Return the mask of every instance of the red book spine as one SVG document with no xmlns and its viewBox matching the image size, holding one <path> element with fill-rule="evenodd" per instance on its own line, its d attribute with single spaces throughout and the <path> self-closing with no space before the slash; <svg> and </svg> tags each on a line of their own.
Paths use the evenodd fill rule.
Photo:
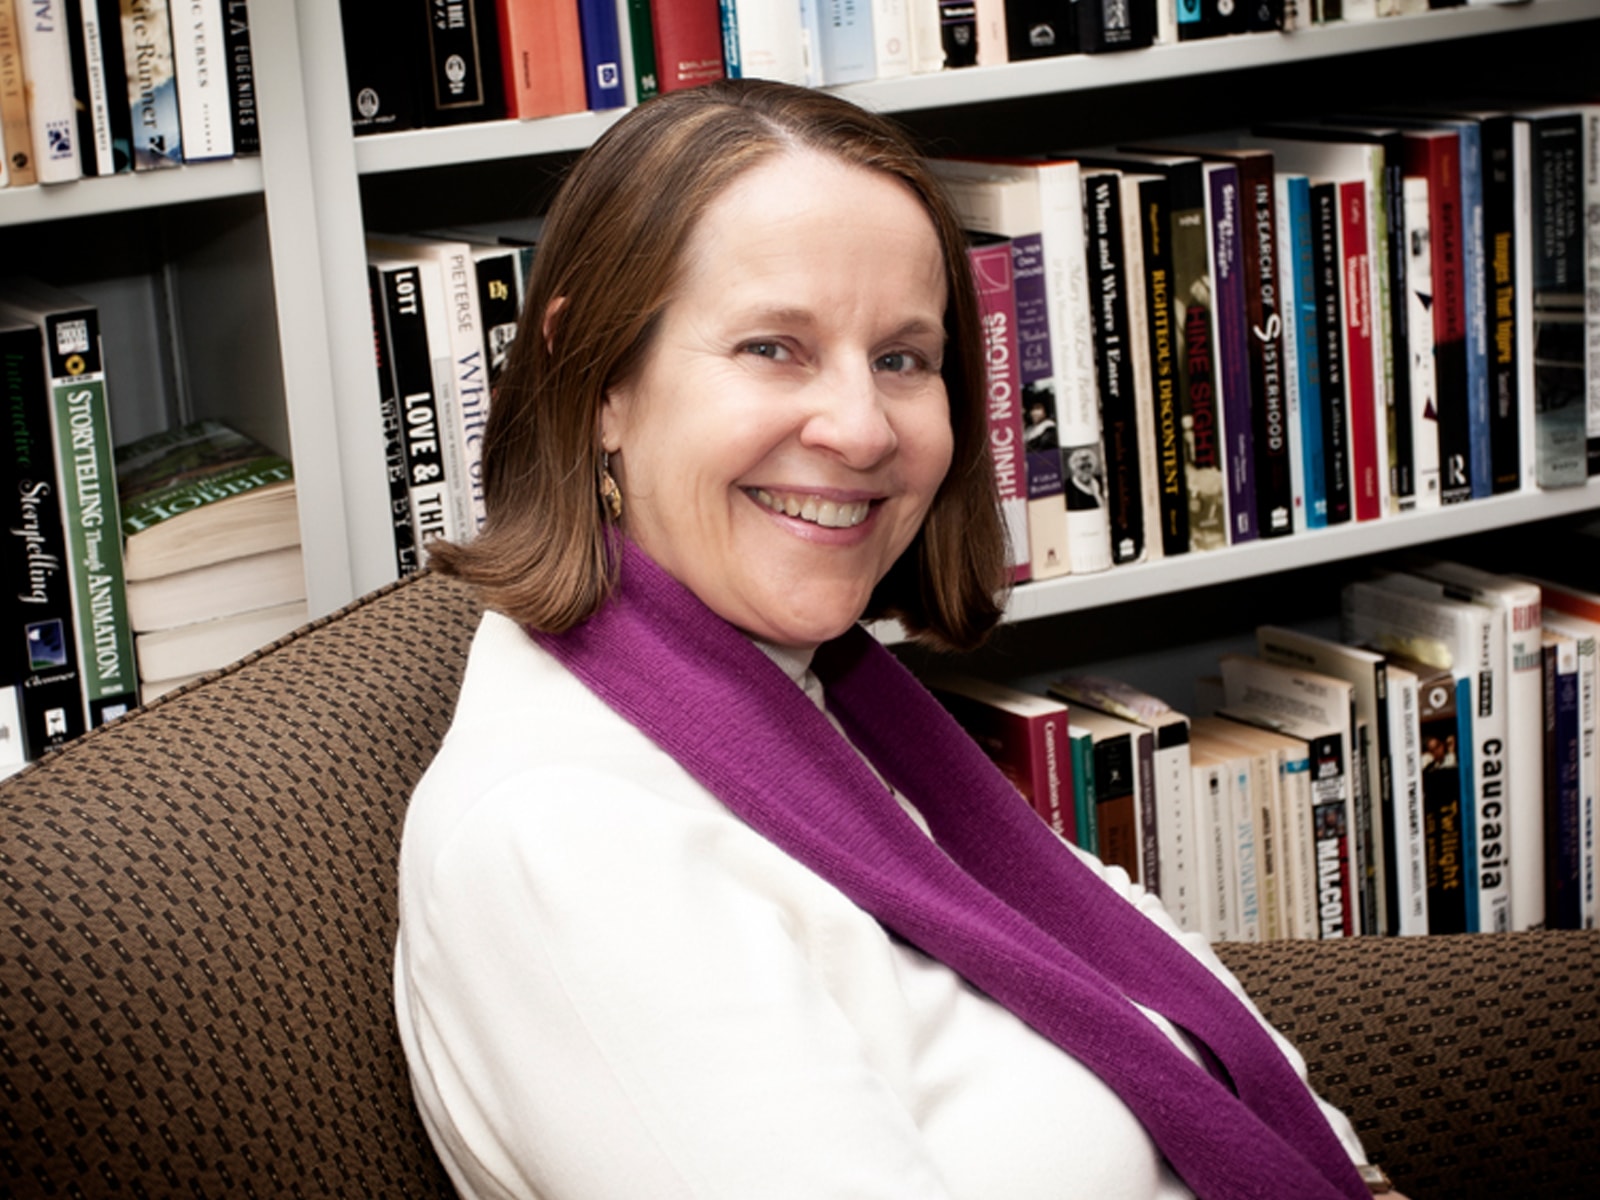
<svg viewBox="0 0 1600 1200">
<path fill-rule="evenodd" d="M 1378 449 L 1373 327 L 1374 311 L 1368 241 L 1366 185 L 1360 181 L 1340 184 L 1341 235 L 1344 254 L 1345 313 L 1348 350 L 1346 368 L 1350 410 L 1352 489 L 1356 520 L 1372 520 L 1382 515 L 1381 473 L 1388 465 L 1380 462 Z"/>
<path fill-rule="evenodd" d="M 724 78 L 720 6 L 718 0 L 649 0 L 655 38 L 659 88 L 662 93 L 691 87 Z"/>
<path fill-rule="evenodd" d="M 497 5 L 507 116 L 529 119 L 583 111 L 587 104 L 580 24 L 576 0 L 503 0 Z"/>
</svg>

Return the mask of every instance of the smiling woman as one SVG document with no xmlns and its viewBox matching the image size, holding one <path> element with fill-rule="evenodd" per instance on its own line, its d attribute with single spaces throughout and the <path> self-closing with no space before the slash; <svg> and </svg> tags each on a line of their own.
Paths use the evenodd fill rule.
<svg viewBox="0 0 1600 1200">
<path fill-rule="evenodd" d="M 434 563 L 477 584 L 487 601 L 448 738 L 413 796 L 402 840 L 395 1004 L 418 1107 L 456 1186 L 465 1197 L 954 1200 L 1345 1198 L 1366 1194 L 1350 1123 L 1309 1093 L 1301 1060 L 1260 1018 L 1202 939 L 1182 937 L 1157 900 L 1055 836 L 959 727 L 859 622 L 891 614 L 934 645 L 973 646 L 996 622 L 1005 561 L 980 405 L 981 346 L 963 233 L 912 147 L 892 126 L 832 96 L 741 80 L 668 95 L 628 114 L 579 161 L 548 218 L 514 355 L 495 398 L 484 453 L 489 523 L 475 542 L 434 547 Z"/>
</svg>

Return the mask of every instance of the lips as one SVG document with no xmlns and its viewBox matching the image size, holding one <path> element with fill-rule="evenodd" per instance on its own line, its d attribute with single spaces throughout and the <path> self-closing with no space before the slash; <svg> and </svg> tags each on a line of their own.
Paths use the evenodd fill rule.
<svg viewBox="0 0 1600 1200">
<path fill-rule="evenodd" d="M 748 494 L 759 503 L 772 511 L 827 528 L 851 528 L 861 524 L 867 518 L 871 505 L 869 501 L 839 501 L 807 493 L 777 492 L 756 488 L 748 490 Z"/>
</svg>

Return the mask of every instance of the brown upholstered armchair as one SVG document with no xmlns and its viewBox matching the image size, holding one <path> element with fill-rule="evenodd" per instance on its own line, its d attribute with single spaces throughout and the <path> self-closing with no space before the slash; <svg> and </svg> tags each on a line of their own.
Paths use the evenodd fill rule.
<svg viewBox="0 0 1600 1200">
<path fill-rule="evenodd" d="M 0 1192 L 15 1196 L 349 1197 L 450 1195 L 450 1187 L 415 1117 L 389 1006 L 396 849 L 406 798 L 446 729 L 477 609 L 461 586 L 429 574 L 358 602 L 209 680 L 91 734 L 0 787 Z M 1372 1154 L 1413 1198 L 1589 1196 L 1600 1174 L 1600 934 L 1494 936 L 1226 947 L 1225 955 L 1266 1011 L 1306 1053 L 1320 1091 L 1352 1113 Z"/>
</svg>

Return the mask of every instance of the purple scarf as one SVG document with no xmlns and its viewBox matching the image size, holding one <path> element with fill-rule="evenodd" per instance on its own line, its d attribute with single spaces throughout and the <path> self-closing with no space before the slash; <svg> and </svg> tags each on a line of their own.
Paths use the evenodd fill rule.
<svg viewBox="0 0 1600 1200">
<path fill-rule="evenodd" d="M 1316 1200 L 1370 1195 L 1315 1102 L 1253 1014 L 1206 968 L 1069 853 L 947 713 L 886 649 L 858 627 L 818 650 L 814 664 L 831 710 L 861 753 L 925 816 L 935 840 L 923 833 L 804 693 L 763 653 L 625 539 L 619 588 L 598 614 L 565 635 L 534 637 L 607 704 L 652 739 L 743 821 L 833 885 L 892 932 L 945 964 L 1099 1075 L 1137 1116 L 1176 1172 L 1201 1200 Z M 1199 1043 L 1211 1072 L 1188 1059 L 1130 1000 L 1164 1015 Z"/>
</svg>

